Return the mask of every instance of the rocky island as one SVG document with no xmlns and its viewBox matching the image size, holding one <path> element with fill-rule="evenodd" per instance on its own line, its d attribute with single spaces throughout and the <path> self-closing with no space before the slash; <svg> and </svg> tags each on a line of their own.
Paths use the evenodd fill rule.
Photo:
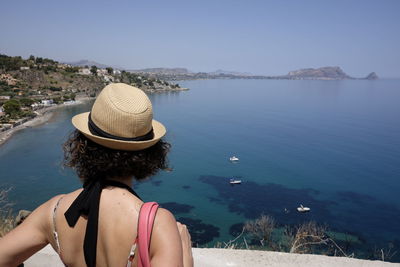
<svg viewBox="0 0 400 267">
<path fill-rule="evenodd" d="M 339 67 L 335 66 L 336 67 L 323 67 L 315 69 L 313 68 L 307 68 L 289 72 L 288 74 L 280 77 L 280 78 L 285 79 L 307 79 L 328 80 L 333 80 L 356 79 L 363 79 L 372 80 L 379 79 L 375 72 L 371 73 L 364 78 L 354 78 L 348 75 Z"/>
</svg>

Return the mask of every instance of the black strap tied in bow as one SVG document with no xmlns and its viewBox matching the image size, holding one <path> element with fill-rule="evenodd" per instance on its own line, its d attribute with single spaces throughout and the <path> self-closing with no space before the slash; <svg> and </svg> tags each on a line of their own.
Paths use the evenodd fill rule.
<svg viewBox="0 0 400 267">
<path fill-rule="evenodd" d="M 111 139 L 125 141 L 145 141 L 150 140 L 154 138 L 154 136 L 153 127 L 147 134 L 140 136 L 131 138 L 116 136 L 104 131 L 95 124 L 91 118 L 91 113 L 89 113 L 88 120 L 88 127 L 90 132 L 94 135 Z"/>
<path fill-rule="evenodd" d="M 116 181 L 108 180 L 102 180 L 100 181 L 93 181 L 90 183 L 84 185 L 84 189 L 82 191 L 64 214 L 69 226 L 74 227 L 80 216 L 84 215 L 87 216 L 87 223 L 83 247 L 84 251 L 85 261 L 88 267 L 92 267 L 96 266 L 96 252 L 97 244 L 98 222 L 100 198 L 102 189 L 108 186 L 113 186 L 127 189 L 131 193 L 140 199 L 140 198 L 133 190 L 133 189 L 125 184 Z"/>
</svg>

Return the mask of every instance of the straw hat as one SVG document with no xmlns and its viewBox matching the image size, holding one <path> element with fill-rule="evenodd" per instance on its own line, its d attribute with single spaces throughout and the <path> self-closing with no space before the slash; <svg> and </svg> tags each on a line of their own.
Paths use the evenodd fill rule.
<svg viewBox="0 0 400 267">
<path fill-rule="evenodd" d="M 153 120 L 152 105 L 146 94 L 138 88 L 121 83 L 114 83 L 105 87 L 98 96 L 92 108 L 91 112 L 82 113 L 77 115 L 72 118 L 72 124 L 89 139 L 98 144 L 112 149 L 133 151 L 145 149 L 157 143 L 166 133 L 166 129 L 160 122 Z"/>
</svg>

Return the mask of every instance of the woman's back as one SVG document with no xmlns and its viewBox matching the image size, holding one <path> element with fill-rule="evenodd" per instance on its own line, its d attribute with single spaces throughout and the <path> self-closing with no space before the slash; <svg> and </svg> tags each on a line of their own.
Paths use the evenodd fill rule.
<svg viewBox="0 0 400 267">
<path fill-rule="evenodd" d="M 135 241 L 137 234 L 137 224 L 139 211 L 143 202 L 122 188 L 110 187 L 103 189 L 100 200 L 98 227 L 97 248 L 97 266 L 103 266 L 101 263 L 106 263 L 104 266 L 125 266 L 130 253 L 131 248 Z M 84 240 L 87 222 L 87 218 L 81 216 L 75 226 L 71 229 L 65 219 L 64 214 L 82 190 L 80 189 L 69 194 L 63 195 L 55 212 L 55 224 L 58 236 L 60 247 L 61 257 L 64 263 L 69 266 L 86 266 L 82 249 Z M 53 238 L 52 246 L 57 250 L 56 240 Z M 55 206 L 59 199 L 54 199 Z"/>
</svg>

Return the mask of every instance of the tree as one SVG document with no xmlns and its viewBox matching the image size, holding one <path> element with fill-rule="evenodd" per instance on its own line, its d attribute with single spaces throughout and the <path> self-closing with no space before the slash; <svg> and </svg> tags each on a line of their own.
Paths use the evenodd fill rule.
<svg viewBox="0 0 400 267">
<path fill-rule="evenodd" d="M 66 70 L 64 71 L 71 73 L 75 73 L 79 72 L 79 67 L 68 67 L 64 69 Z"/>
<path fill-rule="evenodd" d="M 244 226 L 244 230 L 252 236 L 252 237 L 260 242 L 262 246 L 264 245 L 264 241 L 268 241 L 271 239 L 271 235 L 275 227 L 275 222 L 274 218 L 268 215 L 267 215 L 262 214 L 260 218 L 254 219 L 256 220 L 246 222 Z"/>
<path fill-rule="evenodd" d="M 11 116 L 12 117 L 18 116 L 21 112 L 21 106 L 18 100 L 12 99 L 13 100 L 8 100 L 3 106 L 5 113 Z"/>
<path fill-rule="evenodd" d="M 35 63 L 38 64 L 44 63 L 43 62 L 43 58 L 40 57 L 36 57 Z"/>
<path fill-rule="evenodd" d="M 57 104 L 61 103 L 61 97 L 54 97 L 53 99 L 52 97 L 53 103 Z"/>
<path fill-rule="evenodd" d="M 62 88 L 60 87 L 51 86 L 48 88 L 52 91 L 62 91 Z"/>
<path fill-rule="evenodd" d="M 97 75 L 97 66 L 93 65 L 92 67 L 91 65 L 90 71 L 93 75 Z"/>
<path fill-rule="evenodd" d="M 32 55 L 30 55 L 29 60 L 33 61 L 34 63 L 35 61 L 35 57 Z"/>
<path fill-rule="evenodd" d="M 284 234 L 289 241 L 290 249 L 289 253 L 313 253 L 313 247 L 319 245 L 327 245 L 331 239 L 326 235 L 327 227 L 318 225 L 312 221 L 310 222 L 306 222 L 294 228 L 286 227 Z"/>
<path fill-rule="evenodd" d="M 113 68 L 109 67 L 106 68 L 106 69 L 108 73 L 109 74 L 113 74 Z"/>
<path fill-rule="evenodd" d="M 33 100 L 29 98 L 23 98 L 19 100 L 19 101 L 22 106 L 29 107 L 34 103 L 34 100 Z"/>
</svg>

